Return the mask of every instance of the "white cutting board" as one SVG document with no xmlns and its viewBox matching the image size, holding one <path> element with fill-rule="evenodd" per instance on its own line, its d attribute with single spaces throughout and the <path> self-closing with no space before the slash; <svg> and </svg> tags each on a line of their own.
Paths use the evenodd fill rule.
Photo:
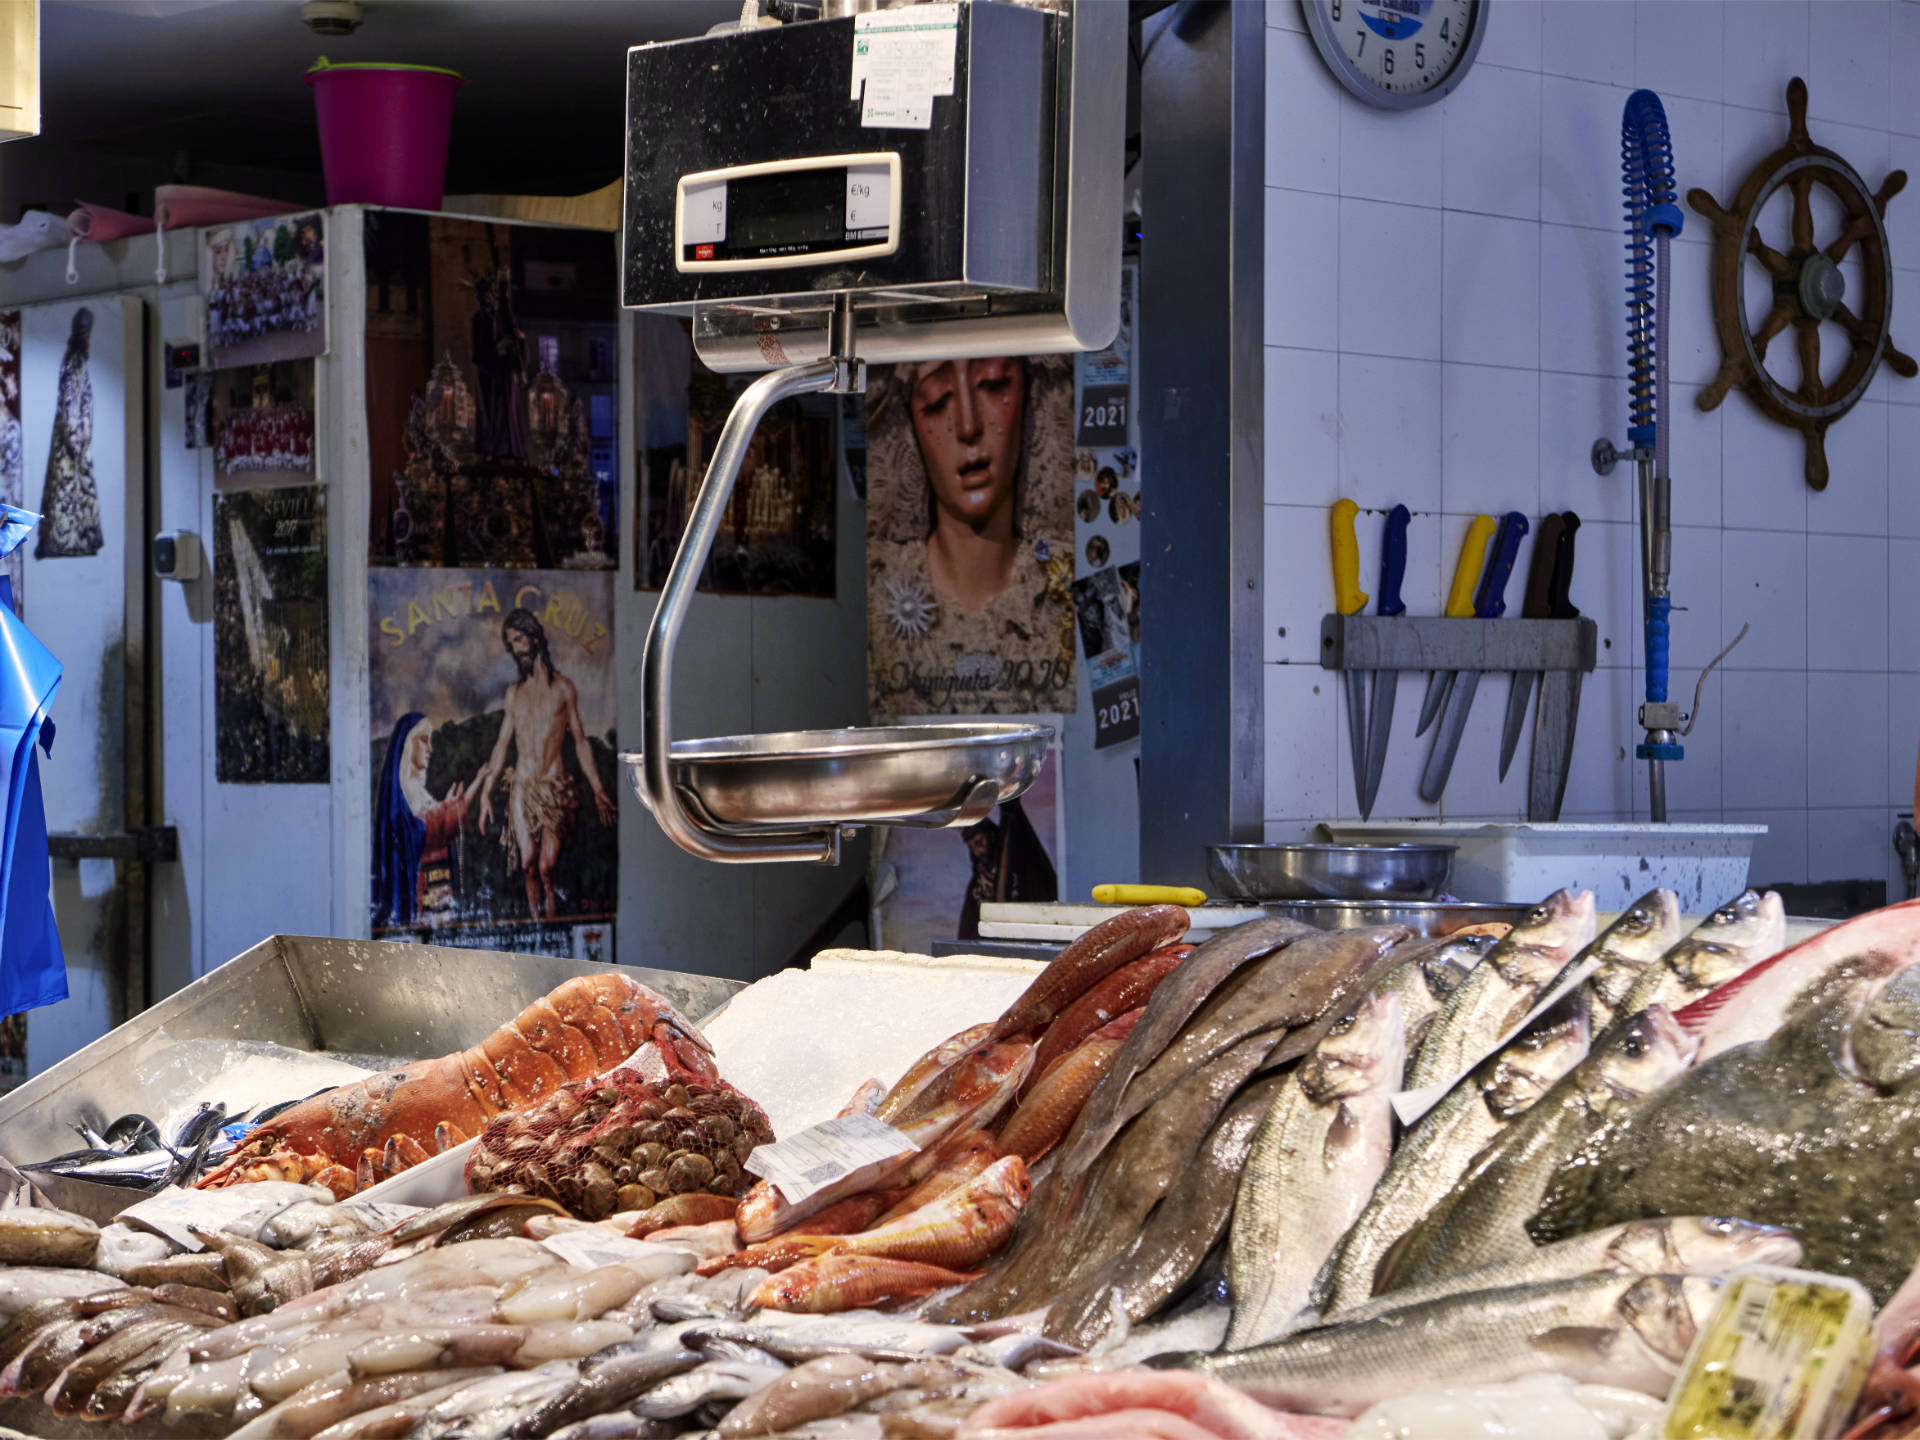
<svg viewBox="0 0 1920 1440">
<path fill-rule="evenodd" d="M 1071 940 L 1095 925 L 1133 907 L 1063 902 L 1005 902 L 982 904 L 979 931 L 983 938 L 1011 939 Z M 1187 908 L 1190 924 L 1187 940 L 1203 940 L 1215 932 L 1263 918 L 1267 912 L 1255 904 L 1213 904 Z"/>
</svg>

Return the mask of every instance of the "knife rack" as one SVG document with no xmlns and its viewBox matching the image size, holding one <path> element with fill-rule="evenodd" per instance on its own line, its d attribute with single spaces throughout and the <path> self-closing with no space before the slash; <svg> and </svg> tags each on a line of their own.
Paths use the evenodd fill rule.
<svg viewBox="0 0 1920 1440">
<path fill-rule="evenodd" d="M 1593 619 L 1467 618 L 1328 614 L 1322 619 L 1320 664 L 1328 670 L 1378 670 L 1534 672 L 1543 673 L 1532 739 L 1528 819 L 1537 822 L 1558 821 L 1578 706 L 1581 678 L 1597 667 L 1598 629 Z"/>
</svg>

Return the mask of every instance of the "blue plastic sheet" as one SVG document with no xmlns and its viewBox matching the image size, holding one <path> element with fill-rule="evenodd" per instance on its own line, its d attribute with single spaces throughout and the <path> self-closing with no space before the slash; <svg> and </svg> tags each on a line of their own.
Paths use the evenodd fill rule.
<svg viewBox="0 0 1920 1440">
<path fill-rule="evenodd" d="M 0 791 L 5 797 L 4 823 L 0 825 L 0 1016 L 13 1014 L 65 998 L 68 993 L 65 967 L 51 903 L 46 819 L 35 752 L 36 741 L 50 748 L 53 730 L 47 714 L 63 674 L 61 664 L 15 615 L 10 583 L 0 576 Z M 34 531 L 38 516 L 0 504 L 0 556 L 4 556 Z"/>
</svg>

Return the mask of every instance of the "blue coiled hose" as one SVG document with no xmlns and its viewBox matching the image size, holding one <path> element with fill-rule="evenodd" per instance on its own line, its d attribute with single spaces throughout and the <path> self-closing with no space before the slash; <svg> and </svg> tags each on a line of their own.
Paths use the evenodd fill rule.
<svg viewBox="0 0 1920 1440">
<path fill-rule="evenodd" d="M 1683 216 L 1678 206 L 1672 143 L 1662 102 L 1652 90 L 1637 90 L 1626 101 L 1622 127 L 1622 177 L 1627 236 L 1627 331 L 1630 378 L 1628 438 L 1637 452 L 1651 452 L 1653 484 L 1642 492 L 1646 563 L 1644 612 L 1646 668 L 1645 697 L 1649 703 L 1665 703 L 1668 694 L 1670 598 L 1664 569 L 1671 540 L 1667 539 L 1668 443 L 1666 378 L 1669 241 L 1683 230 Z M 1681 759 L 1682 747 L 1674 740 L 1652 740 L 1635 751 L 1640 758 L 1654 760 Z"/>
</svg>

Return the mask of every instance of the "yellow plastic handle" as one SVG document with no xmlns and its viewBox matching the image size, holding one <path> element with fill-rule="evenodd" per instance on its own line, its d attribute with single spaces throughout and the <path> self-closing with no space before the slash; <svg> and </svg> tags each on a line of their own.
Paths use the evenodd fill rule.
<svg viewBox="0 0 1920 1440">
<path fill-rule="evenodd" d="M 1334 504 L 1331 511 L 1331 540 L 1337 612 L 1343 615 L 1358 614 L 1367 603 L 1369 596 L 1361 591 L 1358 582 L 1359 565 L 1355 521 L 1359 506 L 1352 499 L 1341 499 Z"/>
<path fill-rule="evenodd" d="M 1204 904 L 1207 897 L 1202 891 L 1188 887 L 1179 887 L 1127 884 L 1102 884 L 1092 888 L 1093 901 L 1102 904 L 1133 905 L 1170 904 L 1192 907 Z"/>
<path fill-rule="evenodd" d="M 1475 612 L 1475 591 L 1485 562 L 1488 545 L 1496 531 L 1496 523 L 1490 515 L 1480 514 L 1472 521 L 1465 537 L 1444 613 L 1451 618 L 1471 618 Z"/>
</svg>

